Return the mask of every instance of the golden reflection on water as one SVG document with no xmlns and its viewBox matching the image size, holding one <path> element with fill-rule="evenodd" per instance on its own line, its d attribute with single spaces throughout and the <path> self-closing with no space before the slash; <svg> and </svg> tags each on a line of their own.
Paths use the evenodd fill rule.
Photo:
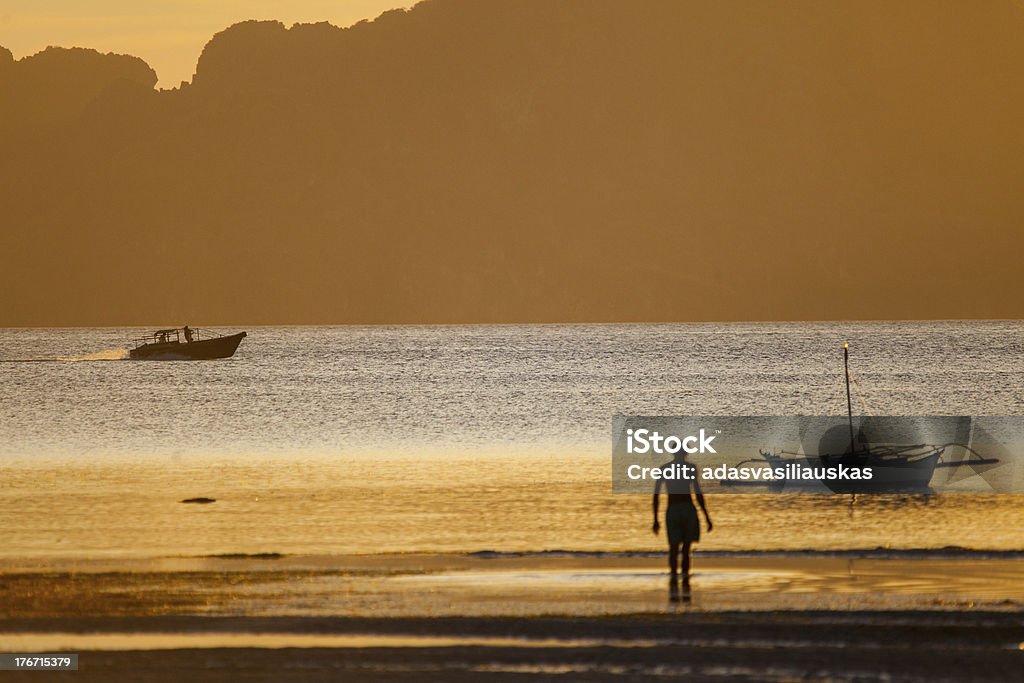
<svg viewBox="0 0 1024 683">
<path fill-rule="evenodd" d="M 424 456 L 280 458 L 252 462 L 191 458 L 175 462 L 26 465 L 0 467 L 0 515 L 5 521 L 5 542 L 0 557 L 113 557 L 255 553 L 297 554 L 575 550 L 580 551 L 661 551 L 664 540 L 651 534 L 649 496 L 610 494 L 610 465 L 605 455 L 548 456 L 532 454 L 509 457 Z M 949 546 L 998 550 L 1021 550 L 1020 528 L 1024 528 L 1024 496 L 861 496 L 852 504 L 849 496 L 733 495 L 710 496 L 708 502 L 716 527 L 698 546 L 701 550 L 776 550 L 874 548 L 941 548 Z M 187 505 L 178 501 L 199 496 L 217 499 L 209 505 Z"/>
</svg>

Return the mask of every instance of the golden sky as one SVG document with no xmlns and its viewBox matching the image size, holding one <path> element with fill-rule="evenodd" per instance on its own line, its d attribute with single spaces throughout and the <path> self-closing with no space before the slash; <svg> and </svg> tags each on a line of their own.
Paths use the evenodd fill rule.
<svg viewBox="0 0 1024 683">
<path fill-rule="evenodd" d="M 140 57 L 156 70 L 159 78 L 158 87 L 176 87 L 181 80 L 190 80 L 201 50 L 214 33 L 234 23 L 248 19 L 277 19 L 289 26 L 294 23 L 326 21 L 339 26 L 347 26 L 363 19 L 373 19 L 385 10 L 413 5 L 415 0 L 294 0 L 290 2 L 262 0 L 0 0 L 0 44 L 13 52 L 16 59 L 33 54 L 51 45 L 66 47 L 88 47 L 104 52 L 126 53 Z"/>
</svg>

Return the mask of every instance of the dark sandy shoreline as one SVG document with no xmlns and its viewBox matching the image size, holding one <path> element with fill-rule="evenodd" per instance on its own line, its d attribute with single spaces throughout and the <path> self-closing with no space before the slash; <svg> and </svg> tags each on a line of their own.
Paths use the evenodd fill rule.
<svg viewBox="0 0 1024 683">
<path fill-rule="evenodd" d="M 623 556 L 548 556 L 385 555 L 380 556 L 241 558 L 159 558 L 127 562 L 100 560 L 6 563 L 0 569 L 0 651 L 78 651 L 81 671 L 60 673 L 4 672 L 4 680 L 274 681 L 287 680 L 411 681 L 546 678 L 561 680 L 644 680 L 671 675 L 691 680 L 782 680 L 1007 681 L 1024 671 L 1024 559 L 937 557 L 889 559 L 816 556 L 782 557 L 698 557 L 689 602 L 670 603 L 662 558 Z"/>
<path fill-rule="evenodd" d="M 80 652 L 80 671 L 46 674 L 46 680 L 230 681 L 327 680 L 389 681 L 548 678 L 560 680 L 617 681 L 673 676 L 688 680 L 937 681 L 1007 681 L 1019 676 L 1024 659 L 1019 643 L 1024 639 L 1024 621 L 1020 614 L 941 612 L 844 612 L 779 612 L 640 614 L 627 616 L 578 618 L 492 618 L 392 619 L 136 617 L 79 620 L 76 627 L 88 630 L 143 633 L 190 632 L 216 640 L 222 633 L 315 634 L 395 634 L 410 637 L 398 647 L 280 648 L 229 647 Z M 455 644 L 443 647 L 418 647 L 417 636 L 437 636 L 515 638 L 521 645 Z M 0 621 L 0 642 L 10 630 L 39 632 L 68 626 L 60 618 Z M 40 673 L 6 673 L 5 680 L 39 680 Z"/>
</svg>

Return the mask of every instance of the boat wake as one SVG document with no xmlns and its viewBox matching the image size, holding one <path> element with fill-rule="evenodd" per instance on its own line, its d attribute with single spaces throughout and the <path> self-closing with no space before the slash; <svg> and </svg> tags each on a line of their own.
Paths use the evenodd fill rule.
<svg viewBox="0 0 1024 683">
<path fill-rule="evenodd" d="M 104 350 L 78 357 L 61 357 L 57 359 L 60 362 L 84 362 L 105 361 L 126 360 L 129 356 L 129 352 L 127 348 L 115 348 Z"/>
<path fill-rule="evenodd" d="M 112 348 L 80 356 L 68 357 L 51 357 L 24 359 L 8 359 L 0 361 L 6 363 L 65 363 L 127 360 L 130 356 L 127 348 Z"/>
</svg>

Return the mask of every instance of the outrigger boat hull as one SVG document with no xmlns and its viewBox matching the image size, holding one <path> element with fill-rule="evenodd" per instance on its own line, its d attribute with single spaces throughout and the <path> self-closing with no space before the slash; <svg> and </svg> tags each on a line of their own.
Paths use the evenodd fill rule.
<svg viewBox="0 0 1024 683">
<path fill-rule="evenodd" d="M 928 489 L 937 463 L 943 451 L 939 451 L 913 461 L 895 462 L 866 462 L 862 466 L 871 467 L 872 479 L 846 482 L 840 482 L 836 488 L 842 490 L 850 489 L 854 492 L 891 492 L 921 490 Z M 828 484 L 832 485 L 835 483 L 829 480 Z"/>
<path fill-rule="evenodd" d="M 147 343 L 130 350 L 129 357 L 134 360 L 207 360 L 229 358 L 235 353 L 242 339 L 246 337 L 245 331 L 231 335 L 188 342 L 172 341 Z"/>
<path fill-rule="evenodd" d="M 938 447 L 932 452 L 919 458 L 888 460 L 870 458 L 847 460 L 839 456 L 785 457 L 762 455 L 763 459 L 754 462 L 763 462 L 771 469 L 790 468 L 791 477 L 772 481 L 721 480 L 722 484 L 728 486 L 766 486 L 777 489 L 788 487 L 819 489 L 823 486 L 836 493 L 873 493 L 927 491 L 935 469 L 944 450 Z M 813 478 L 805 479 L 799 476 L 798 471 L 806 469 L 819 469 L 838 466 L 841 462 L 846 467 L 871 467 L 872 479 L 823 479 Z"/>
<path fill-rule="evenodd" d="M 874 493 L 908 491 L 922 491 L 928 489 L 936 466 L 945 449 L 938 448 L 929 454 L 912 459 L 901 459 L 853 458 L 842 464 L 854 467 L 871 468 L 872 479 L 846 480 L 826 480 L 822 482 L 834 492 L 851 493 Z M 833 456 L 818 460 L 815 466 L 821 467 L 825 461 L 834 466 L 846 460 L 842 457 Z"/>
</svg>

